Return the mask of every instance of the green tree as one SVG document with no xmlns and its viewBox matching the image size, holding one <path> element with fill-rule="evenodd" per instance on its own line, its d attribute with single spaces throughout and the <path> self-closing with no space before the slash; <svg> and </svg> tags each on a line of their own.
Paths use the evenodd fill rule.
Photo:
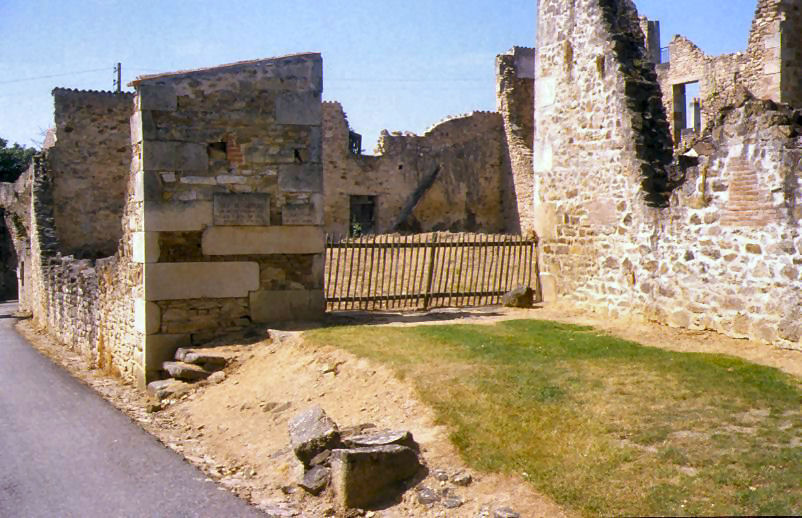
<svg viewBox="0 0 802 518">
<path fill-rule="evenodd" d="M 5 182 L 14 182 L 26 169 L 29 165 L 36 151 L 34 148 L 27 148 L 15 143 L 13 147 L 8 147 L 8 141 L 0 137 L 0 181 Z"/>
</svg>

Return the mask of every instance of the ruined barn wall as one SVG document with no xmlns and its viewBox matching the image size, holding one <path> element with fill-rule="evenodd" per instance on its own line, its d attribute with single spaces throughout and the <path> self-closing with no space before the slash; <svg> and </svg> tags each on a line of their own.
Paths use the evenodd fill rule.
<svg viewBox="0 0 802 518">
<path fill-rule="evenodd" d="M 642 242 L 640 234 L 657 216 L 657 211 L 648 205 L 664 206 L 669 189 L 666 166 L 671 157 L 671 145 L 653 65 L 645 59 L 642 34 L 634 7 L 627 1 L 573 0 L 540 1 L 536 71 L 535 145 L 534 150 L 536 231 L 541 239 L 541 267 L 547 292 L 552 279 L 558 279 L 558 294 L 581 305 L 605 308 L 613 313 L 630 310 L 632 302 L 627 296 L 631 290 L 636 258 L 650 241 Z"/>
<path fill-rule="evenodd" d="M 692 329 L 712 329 L 735 337 L 746 337 L 791 348 L 802 349 L 802 323 L 799 319 L 802 293 L 802 237 L 799 226 L 802 198 L 799 187 L 802 168 L 802 112 L 760 101 L 747 101 L 718 120 L 704 140 L 696 146 L 701 155 L 697 166 L 688 169 L 686 183 L 675 193 L 671 210 L 666 212 L 656 228 L 658 244 L 654 252 L 643 256 L 637 289 L 647 296 L 646 315 L 654 320 Z"/>
<path fill-rule="evenodd" d="M 498 110 L 503 117 L 511 170 L 512 174 L 507 179 L 505 191 L 507 197 L 504 202 L 508 231 L 528 234 L 534 230 L 533 199 L 532 148 L 534 140 L 534 74 L 535 50 L 530 48 L 514 47 L 510 52 L 498 56 L 496 61 L 497 71 L 497 98 Z"/>
<path fill-rule="evenodd" d="M 144 216 L 132 238 L 136 260 L 144 264 L 146 292 L 138 302 L 147 334 L 146 367 L 148 380 L 154 377 L 179 345 L 198 344 L 225 333 L 240 330 L 256 322 L 319 318 L 323 312 L 323 232 L 321 142 L 322 61 L 318 54 L 303 54 L 187 72 L 141 78 L 134 83 L 137 90 L 132 128 L 135 156 L 132 167 Z"/>
<path fill-rule="evenodd" d="M 125 190 L 131 159 L 129 121 L 132 111 L 132 95 L 107 92 L 80 91 L 57 88 L 53 91 L 55 122 L 55 144 L 48 152 L 48 170 L 52 172 L 55 230 L 63 253 L 78 257 L 95 258 L 114 255 L 122 232 L 120 222 L 125 202 Z"/>
<path fill-rule="evenodd" d="M 377 232 L 451 230 L 480 230 L 488 232 L 499 232 L 505 229 L 503 206 L 503 182 L 509 171 L 502 117 L 495 113 L 477 113 L 448 120 L 433 127 L 422 136 L 383 134 L 379 142 L 379 156 L 356 156 L 348 150 L 348 126 L 342 107 L 337 103 L 323 103 L 324 137 L 324 171 L 326 184 L 325 219 L 327 232 L 347 235 L 350 225 L 350 195 L 369 195 L 377 197 Z"/>
</svg>

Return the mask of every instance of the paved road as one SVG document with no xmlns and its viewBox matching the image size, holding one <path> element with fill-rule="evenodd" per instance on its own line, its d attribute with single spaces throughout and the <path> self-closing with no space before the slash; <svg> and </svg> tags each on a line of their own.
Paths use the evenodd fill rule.
<svg viewBox="0 0 802 518">
<path fill-rule="evenodd" d="M 87 387 L 53 364 L 25 342 L 13 329 L 15 304 L 0 303 L 0 517 L 238 517 L 265 516 L 206 479 L 204 475 L 158 442 Z"/>
</svg>

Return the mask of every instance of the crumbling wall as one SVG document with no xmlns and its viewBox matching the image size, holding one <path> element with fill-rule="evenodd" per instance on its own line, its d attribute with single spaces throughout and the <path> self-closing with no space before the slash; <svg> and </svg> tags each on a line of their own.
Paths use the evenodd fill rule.
<svg viewBox="0 0 802 518">
<path fill-rule="evenodd" d="M 135 261 L 144 264 L 144 293 L 136 302 L 146 340 L 146 368 L 148 380 L 156 376 L 164 360 L 172 357 L 177 346 L 201 343 L 221 334 L 238 330 L 257 322 L 319 318 L 323 312 L 323 180 L 321 156 L 321 117 L 322 61 L 319 54 L 301 54 L 279 58 L 239 63 L 201 70 L 143 77 L 133 83 L 137 91 L 132 128 L 135 157 L 132 168 L 141 218 L 132 236 Z"/>
<path fill-rule="evenodd" d="M 800 175 L 802 168 L 802 112 L 768 101 L 754 100 L 744 88 L 735 88 L 732 104 L 717 113 L 704 137 L 668 166 L 664 152 L 669 136 L 658 98 L 654 99 L 655 79 L 648 69 L 638 69 L 641 44 L 628 22 L 635 14 L 634 6 L 627 0 L 553 0 L 540 2 L 537 78 L 535 159 L 537 224 L 541 242 L 541 263 L 545 293 L 555 293 L 573 304 L 614 315 L 629 314 L 681 327 L 714 330 L 733 336 L 751 338 L 802 350 L 800 316 L 802 246 L 799 229 Z M 644 147 L 645 139 L 664 142 L 660 147 Z"/>
<path fill-rule="evenodd" d="M 658 66 L 660 85 L 663 93 L 666 112 L 673 115 L 670 119 L 671 129 L 675 142 L 679 144 L 678 118 L 684 115 L 674 109 L 674 86 L 698 81 L 701 103 L 702 128 L 710 123 L 721 109 L 735 102 L 738 88 L 745 88 L 758 98 L 788 103 L 794 106 L 802 106 L 802 44 L 798 35 L 802 29 L 802 0 L 758 0 L 747 46 L 744 52 L 714 56 L 708 56 L 687 38 L 675 36 L 669 45 L 670 62 Z"/>
<path fill-rule="evenodd" d="M 47 155 L 48 168 L 51 172 L 56 236 L 63 252 L 77 257 L 92 258 L 106 257 L 114 254 L 122 234 L 120 219 L 125 201 L 125 188 L 131 160 L 129 121 L 132 111 L 132 94 L 106 92 L 80 91 L 57 88 L 53 90 L 56 144 Z"/>
<path fill-rule="evenodd" d="M 535 53 L 533 48 L 514 47 L 510 52 L 497 56 L 496 65 L 498 111 L 503 117 L 511 170 L 512 174 L 506 179 L 504 206 L 506 210 L 505 216 L 508 226 L 507 231 L 528 234 L 534 230 L 533 198 L 532 150 L 534 139 L 534 75 Z"/>
<path fill-rule="evenodd" d="M 642 257 L 636 290 L 645 295 L 646 317 L 676 326 L 697 329 L 712 329 L 735 337 L 747 337 L 791 348 L 802 349 L 801 297 L 802 237 L 798 224 L 802 213 L 802 194 L 799 187 L 802 174 L 802 112 L 770 101 L 757 101 L 743 95 L 735 107 L 725 110 L 714 122 L 704 138 L 697 142 L 691 154 L 699 154 L 698 164 L 686 169 L 686 182 L 675 192 L 671 206 L 654 228 L 658 246 Z"/>
<path fill-rule="evenodd" d="M 340 103 L 323 103 L 323 151 L 326 188 L 325 205 L 325 227 L 328 232 L 345 235 L 351 230 L 350 211 L 350 196 L 376 196 L 376 232 L 405 231 L 423 232 L 437 230 L 498 232 L 505 230 L 503 181 L 510 175 L 503 120 L 499 114 L 481 112 L 462 117 L 453 118 L 435 126 L 421 136 L 384 133 L 380 139 L 376 156 L 357 156 L 348 149 L 349 127 Z"/>
</svg>

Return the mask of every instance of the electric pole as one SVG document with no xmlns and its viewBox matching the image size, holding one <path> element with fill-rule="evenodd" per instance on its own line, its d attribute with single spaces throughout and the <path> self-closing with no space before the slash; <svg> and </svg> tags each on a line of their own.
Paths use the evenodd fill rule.
<svg viewBox="0 0 802 518">
<path fill-rule="evenodd" d="M 121 93 L 121 87 L 122 89 L 121 80 L 121 63 L 118 62 L 115 67 L 114 69 L 115 75 L 114 84 L 116 91 L 116 93 Z"/>
</svg>

